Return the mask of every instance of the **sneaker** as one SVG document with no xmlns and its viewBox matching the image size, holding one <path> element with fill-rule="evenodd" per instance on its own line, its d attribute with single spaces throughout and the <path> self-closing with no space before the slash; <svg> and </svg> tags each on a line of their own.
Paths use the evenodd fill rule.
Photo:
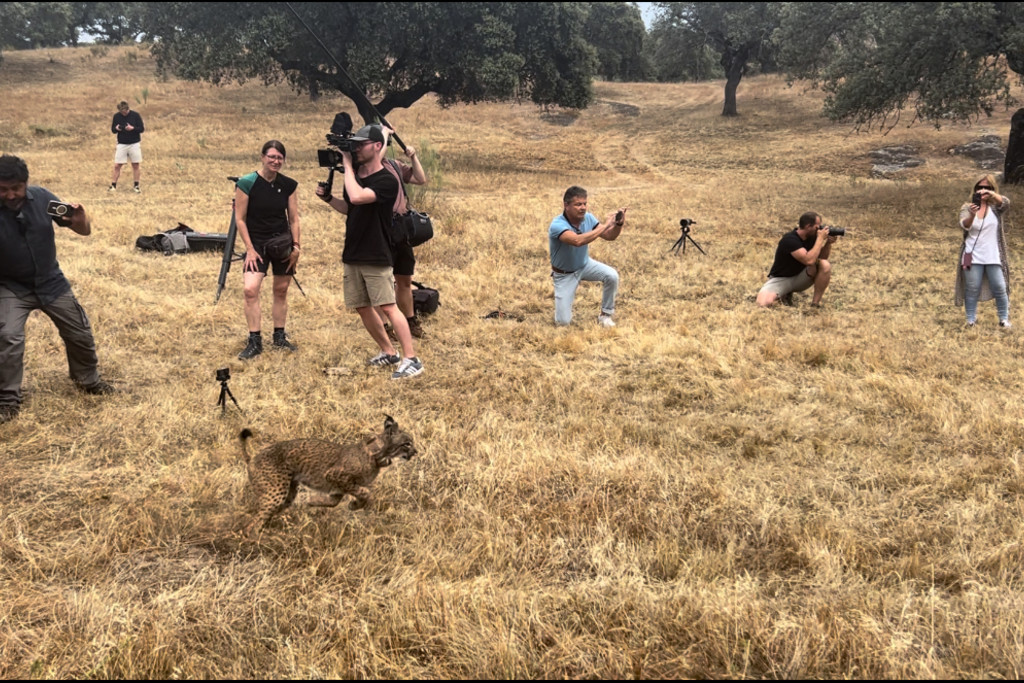
<svg viewBox="0 0 1024 683">
<path fill-rule="evenodd" d="M 249 360 L 263 353 L 263 348 L 262 339 L 259 337 L 250 337 L 248 340 L 247 347 L 238 355 L 238 359 L 243 360 Z"/>
<path fill-rule="evenodd" d="M 403 360 L 396 371 L 392 374 L 391 379 L 394 380 L 413 377 L 421 374 L 424 370 L 423 364 L 416 358 L 412 358 Z"/>
<path fill-rule="evenodd" d="M 417 318 L 413 317 L 408 319 L 408 323 L 410 331 L 412 337 L 416 339 L 422 339 L 424 336 L 424 331 Z"/>
<path fill-rule="evenodd" d="M 117 190 L 116 186 L 111 185 L 108 189 L 109 192 L 116 192 Z"/>
<path fill-rule="evenodd" d="M 140 195 L 141 191 L 140 187 L 136 185 L 135 187 L 134 185 L 133 192 Z"/>
<path fill-rule="evenodd" d="M 79 390 L 91 395 L 109 395 L 117 393 L 117 389 L 109 383 L 103 380 L 100 380 L 91 386 L 81 386 Z"/>
<path fill-rule="evenodd" d="M 12 421 L 20 414 L 20 406 L 16 405 L 4 405 L 0 407 L 0 424 Z"/>
<path fill-rule="evenodd" d="M 390 341 L 396 342 L 398 341 L 397 334 L 393 328 L 389 325 L 385 325 L 385 330 L 388 337 Z"/>
<path fill-rule="evenodd" d="M 380 367 L 388 367 L 401 364 L 401 356 L 388 354 L 382 352 L 367 361 L 367 366 Z"/>
<path fill-rule="evenodd" d="M 968 321 L 967 320 L 966 325 L 969 328 L 973 328 L 976 326 L 976 322 L 974 321 Z"/>
<path fill-rule="evenodd" d="M 1009 320 L 1003 320 L 998 324 L 1003 328 L 1011 328 L 1012 326 Z"/>
<path fill-rule="evenodd" d="M 286 333 L 282 332 L 274 332 L 272 345 L 276 349 L 286 350 L 294 352 L 297 351 L 298 347 L 287 339 Z"/>
<path fill-rule="evenodd" d="M 614 327 L 615 323 L 611 316 L 605 314 L 601 314 L 598 318 L 598 323 L 605 327 Z"/>
</svg>

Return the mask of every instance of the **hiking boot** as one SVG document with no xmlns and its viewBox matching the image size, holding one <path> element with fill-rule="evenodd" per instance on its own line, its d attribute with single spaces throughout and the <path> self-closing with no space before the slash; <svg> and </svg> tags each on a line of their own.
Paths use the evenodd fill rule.
<svg viewBox="0 0 1024 683">
<path fill-rule="evenodd" d="M 238 359 L 243 360 L 249 360 L 263 353 L 263 346 L 261 337 L 257 336 L 250 336 L 247 345 L 243 351 L 238 355 Z"/>
<path fill-rule="evenodd" d="M 274 331 L 273 340 L 272 344 L 275 349 L 286 350 L 294 352 L 297 351 L 298 347 L 287 339 L 287 334 L 283 332 L 278 332 Z"/>
<path fill-rule="evenodd" d="M 793 301 L 793 297 L 792 293 L 787 293 L 787 294 L 779 298 L 780 302 L 785 306 L 791 307 L 794 305 Z"/>
<path fill-rule="evenodd" d="M 380 367 L 388 367 L 401 364 L 401 356 L 388 354 L 382 352 L 367 361 L 367 366 Z"/>
<path fill-rule="evenodd" d="M 385 331 L 389 339 L 394 342 L 398 342 L 397 334 L 391 326 L 386 324 L 385 327 Z"/>
<path fill-rule="evenodd" d="M 403 360 L 396 371 L 392 374 L 391 379 L 395 380 L 414 377 L 420 374 L 424 371 L 424 365 L 416 358 L 408 358 Z"/>
<path fill-rule="evenodd" d="M 0 424 L 4 424 L 13 420 L 20 414 L 20 406 L 16 405 L 4 405 L 0 407 Z"/>
<path fill-rule="evenodd" d="M 117 393 L 117 389 L 109 383 L 103 380 L 99 380 L 94 384 L 87 386 L 79 386 L 80 390 L 87 394 L 94 395 L 109 395 Z"/>
<path fill-rule="evenodd" d="M 424 336 L 424 332 L 422 327 L 417 318 L 413 317 L 407 319 L 411 335 L 414 339 L 422 339 Z"/>
</svg>

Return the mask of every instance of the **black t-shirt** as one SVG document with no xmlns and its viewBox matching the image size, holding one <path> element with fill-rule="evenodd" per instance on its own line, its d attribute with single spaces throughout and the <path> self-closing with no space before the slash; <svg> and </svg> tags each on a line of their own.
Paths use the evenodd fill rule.
<svg viewBox="0 0 1024 683">
<path fill-rule="evenodd" d="M 801 239 L 795 228 L 780 240 L 777 248 L 774 261 L 768 277 L 772 278 L 787 278 L 796 276 L 808 266 L 793 258 L 792 253 L 802 248 L 809 251 L 814 248 L 817 237 L 814 233 L 805 241 Z"/>
<path fill-rule="evenodd" d="M 399 182 L 392 173 L 383 168 L 381 170 L 364 178 L 356 177 L 357 183 L 362 187 L 373 190 L 376 195 L 376 201 L 370 204 L 354 205 L 349 201 L 347 191 L 343 193 L 344 200 L 350 204 L 346 225 L 346 235 L 342 258 L 342 263 L 393 266 L 392 253 L 387 231 L 393 216 L 393 209 L 399 190 Z"/>
<path fill-rule="evenodd" d="M 269 183 L 257 173 L 253 172 L 240 179 L 236 186 L 249 197 L 245 220 L 251 240 L 264 241 L 272 237 L 290 231 L 287 212 L 289 198 L 297 188 L 297 181 L 278 173 L 273 183 Z"/>
</svg>

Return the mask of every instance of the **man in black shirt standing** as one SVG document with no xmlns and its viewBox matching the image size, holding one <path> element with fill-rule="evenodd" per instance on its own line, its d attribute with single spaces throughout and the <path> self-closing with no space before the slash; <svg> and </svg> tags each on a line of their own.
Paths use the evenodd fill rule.
<svg viewBox="0 0 1024 683">
<path fill-rule="evenodd" d="M 88 317 L 75 297 L 56 259 L 54 221 L 84 237 L 91 233 L 90 222 L 82 206 L 74 203 L 68 217 L 56 219 L 47 214 L 47 204 L 59 199 L 46 189 L 28 185 L 28 168 L 20 158 L 7 154 L 0 156 L 0 424 L 11 420 L 19 413 L 22 400 L 21 386 L 24 372 L 25 322 L 33 310 L 41 310 L 55 323 L 65 344 L 71 378 L 81 390 L 91 394 L 110 394 L 115 389 L 99 377 L 94 339 Z"/>
<path fill-rule="evenodd" d="M 805 290 L 814 285 L 814 292 L 811 305 L 818 306 L 831 278 L 831 265 L 828 259 L 837 237 L 829 235 L 828 228 L 822 226 L 821 215 L 809 211 L 800 217 L 797 229 L 786 234 L 779 242 L 768 280 L 757 295 L 757 305 L 764 307 L 770 306 L 778 299 L 788 302 L 792 293 Z"/>
<path fill-rule="evenodd" d="M 122 166 L 130 161 L 133 170 L 134 188 L 135 193 L 141 193 L 140 184 L 142 155 L 141 150 L 141 135 L 145 130 L 141 116 L 136 112 L 130 110 L 129 104 L 125 101 L 121 101 L 118 106 L 119 111 L 114 115 L 110 132 L 117 135 L 117 146 L 115 154 L 115 161 L 110 191 L 116 191 L 116 187 L 120 174 Z"/>
<path fill-rule="evenodd" d="M 334 197 L 319 185 L 317 195 L 347 217 L 345 242 L 342 257 L 344 268 L 344 296 L 346 305 L 356 309 L 365 327 L 380 349 L 380 353 L 369 360 L 368 365 L 380 367 L 398 366 L 391 379 L 404 379 L 423 373 L 423 364 L 416 358 L 408 322 L 396 304 L 393 257 L 387 229 L 393 219 L 393 209 L 400 187 L 398 180 L 382 166 L 381 151 L 387 142 L 380 125 L 368 125 L 359 130 L 350 140 L 358 146 L 353 153 L 342 152 L 344 172 L 344 190 L 342 198 Z M 398 356 L 374 307 L 379 307 L 390 321 L 401 345 L 404 358 Z"/>
</svg>

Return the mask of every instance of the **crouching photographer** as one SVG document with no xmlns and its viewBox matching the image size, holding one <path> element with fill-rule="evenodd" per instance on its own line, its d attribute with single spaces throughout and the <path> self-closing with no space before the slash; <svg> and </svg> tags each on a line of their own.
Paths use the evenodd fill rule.
<svg viewBox="0 0 1024 683">
<path fill-rule="evenodd" d="M 778 299 L 789 305 L 792 293 L 803 291 L 813 286 L 814 290 L 811 306 L 820 306 L 821 299 L 831 280 L 831 263 L 827 260 L 831 254 L 832 246 L 838 238 L 841 229 L 831 229 L 822 225 L 821 215 L 809 211 L 800 217 L 797 229 L 786 234 L 779 242 L 768 280 L 757 295 L 757 304 L 762 307 L 772 306 Z"/>
<path fill-rule="evenodd" d="M 26 163 L 15 155 L 0 155 L 0 424 L 14 419 L 20 411 L 22 399 L 21 386 L 24 374 L 25 326 L 28 317 L 35 310 L 41 310 L 54 322 L 65 345 L 71 378 L 79 389 L 90 394 L 110 394 L 116 390 L 100 378 L 94 336 L 87 315 L 72 292 L 70 284 L 60 269 L 56 256 L 54 223 L 85 237 L 91 233 L 91 224 L 82 205 L 63 203 L 51 192 L 41 187 L 28 185 L 29 173 Z"/>
</svg>

